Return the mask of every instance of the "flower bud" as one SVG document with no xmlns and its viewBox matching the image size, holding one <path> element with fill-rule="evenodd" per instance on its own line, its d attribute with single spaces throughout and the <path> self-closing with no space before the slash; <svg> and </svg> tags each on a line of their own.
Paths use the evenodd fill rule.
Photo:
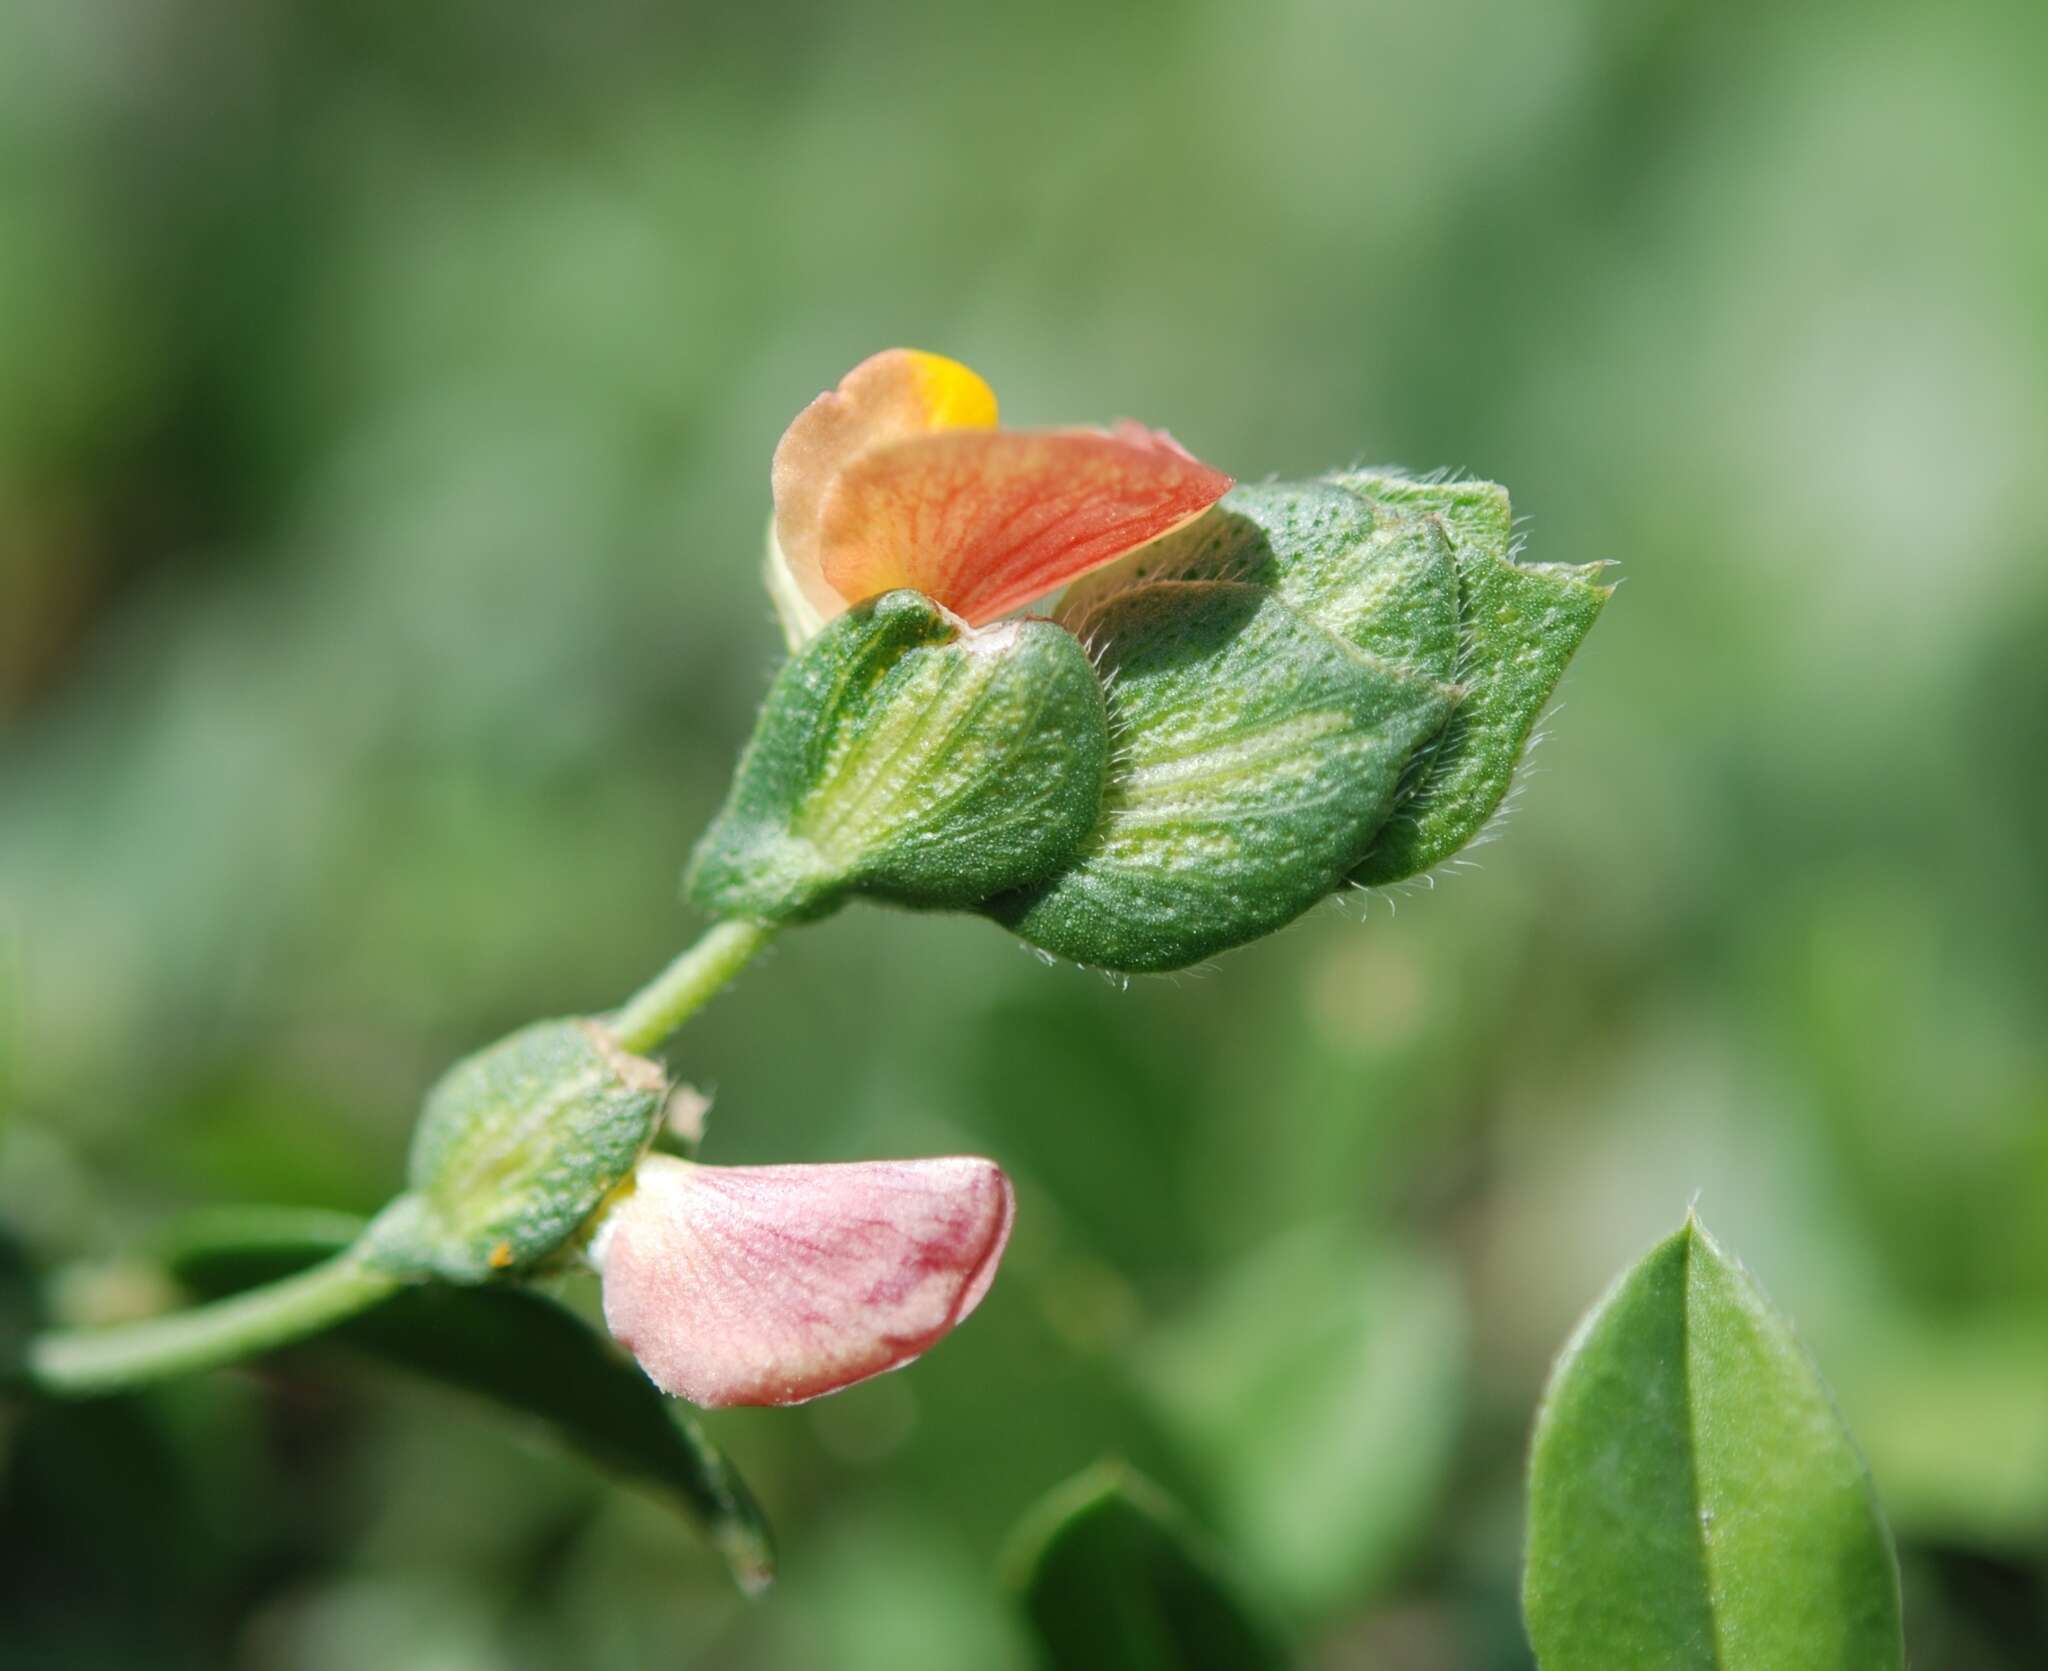
<svg viewBox="0 0 2048 1671">
<path fill-rule="evenodd" d="M 841 615 L 784 666 L 770 693 L 723 810 L 698 846 L 684 887 L 691 900 L 713 914 L 772 921 L 821 916 L 855 890 L 918 906 L 959 907 L 1041 880 L 1065 863 L 1096 821 L 1108 748 L 1102 695 L 1087 656 L 1074 637 L 1045 620 L 1019 620 L 972 629 L 918 593 L 898 590 Z"/>
<path fill-rule="evenodd" d="M 1514 561 L 1510 504 L 1506 491 L 1492 483 L 1422 481 L 1391 474 L 1353 474 L 1339 478 L 1339 484 L 1385 512 L 1419 515 L 1439 522 L 1448 534 L 1457 571 L 1460 633 L 1456 678 L 1463 694 L 1454 716 L 1422 762 L 1400 808 L 1353 877 L 1364 886 L 1384 885 L 1422 873 L 1443 862 L 1478 836 L 1503 803 L 1535 725 L 1569 661 L 1614 590 L 1599 582 L 1603 565 L 1522 565 Z"/>
<path fill-rule="evenodd" d="M 990 910 L 1032 944 L 1080 961 L 1123 971 L 1179 968 L 1283 926 L 1341 884 L 1391 812 L 1413 751 L 1445 724 L 1456 693 L 1423 673 L 1365 654 L 1289 606 L 1271 589 L 1234 580 L 1176 579 L 1143 583 L 1066 619 L 1095 645 L 1105 673 L 1118 751 L 1100 822 L 1080 856 L 1047 884 L 991 903 Z"/>
<path fill-rule="evenodd" d="M 1288 607 L 1360 651 L 1412 673 L 1447 684 L 1455 680 L 1459 651 L 1459 591 L 1449 538 L 1439 520 L 1374 503 L 1332 481 L 1305 481 L 1236 488 L 1213 513 L 1069 589 L 1058 616 L 1077 630 L 1107 601 L 1150 580 L 1226 580 L 1266 588 Z"/>
<path fill-rule="evenodd" d="M 1115 750 L 1100 821 L 1076 861 L 1050 881 L 986 907 L 1033 944 L 1109 969 L 1158 970 L 1183 967 L 1279 927 L 1346 883 L 1387 884 L 1439 864 L 1474 837 L 1499 806 L 1541 707 L 1608 594 L 1591 569 L 1523 568 L 1510 561 L 1508 497 L 1492 483 L 1422 483 L 1392 475 L 1236 488 L 1208 515 L 1070 588 L 1057 618 L 1092 646 L 1106 683 Z"/>
<path fill-rule="evenodd" d="M 1522 567 L 1512 560 L 1509 500 L 1496 485 L 1360 474 L 1235 489 L 1203 513 L 1070 584 L 1053 623 L 1026 620 L 974 633 L 917 593 L 895 593 L 844 618 L 811 643 L 779 681 L 726 811 L 698 851 L 692 895 L 711 911 L 772 919 L 814 913 L 856 888 L 916 904 L 978 908 L 1045 950 L 1100 968 L 1137 971 L 1183 968 L 1278 928 L 1345 886 L 1394 883 L 1440 864 L 1477 836 L 1501 804 L 1540 711 L 1609 593 L 1593 567 Z M 1014 633 L 990 665 L 972 660 L 987 632 Z"/>
<path fill-rule="evenodd" d="M 631 1170 L 653 1136 L 665 1103 L 666 1082 L 659 1065 L 621 1050 L 603 1026 L 586 1018 L 536 1023 L 459 1062 L 430 1090 L 414 1135 L 406 1194 L 381 1216 L 371 1235 L 382 1264 L 466 1284 L 525 1269 L 557 1251 Z"/>
<path fill-rule="evenodd" d="M 992 1282 L 1015 1212 L 1011 1185 L 995 1163 L 972 1157 L 827 1165 L 712 1167 L 657 1154 L 641 1161 L 631 1188 L 607 1211 L 589 1245 L 589 1257 L 602 1273 L 607 1327 L 663 1390 L 705 1407 L 805 1402 L 910 1362 L 974 1310 Z"/>
</svg>

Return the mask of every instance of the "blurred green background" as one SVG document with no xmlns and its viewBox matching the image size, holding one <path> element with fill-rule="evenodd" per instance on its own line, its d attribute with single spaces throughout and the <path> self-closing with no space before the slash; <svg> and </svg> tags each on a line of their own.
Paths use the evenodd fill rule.
<svg viewBox="0 0 2048 1671">
<path fill-rule="evenodd" d="M 678 1041 L 679 1070 L 718 1093 L 708 1156 L 733 1162 L 983 1150 L 1014 1170 L 1023 1210 L 1005 1275 L 973 1322 L 917 1368 L 806 1409 L 716 1419 L 781 1526 L 783 1586 L 742 1604 L 687 1525 L 439 1394 L 315 1349 L 127 1401 L 0 1416 L 0 1663 L 33 1667 L 1014 1671 L 1032 1651 L 996 1574 L 1007 1530 L 1040 1492 L 1104 1452 L 1124 1454 L 1176 1493 L 1326 1668 L 1527 1668 L 1515 1607 L 1523 1445 L 1549 1356 L 1611 1275 L 1698 1202 L 1815 1349 L 1900 1534 L 1913 1662 L 1955 1671 L 2039 1665 L 2048 1633 L 2048 786 L 2048 201 L 2038 5 L 1260 4 L 422 6 L 30 0 L 0 10 L 0 1187 L 18 1328 L 31 1272 L 74 1314 L 135 1302 L 114 1255 L 182 1206 L 259 1199 L 366 1209 L 393 1186 L 417 1095 L 445 1060 L 530 1017 L 608 1005 L 695 932 L 674 891 L 780 650 L 756 574 L 771 445 L 797 406 L 874 348 L 908 342 L 967 359 L 1021 423 L 1141 416 L 1247 480 L 1362 461 L 1457 467 L 1509 483 L 1535 559 L 1626 563 L 1502 840 L 1434 889 L 1332 909 L 1197 976 L 1116 986 L 1037 961 L 989 925 L 856 908 L 791 938 Z"/>
</svg>

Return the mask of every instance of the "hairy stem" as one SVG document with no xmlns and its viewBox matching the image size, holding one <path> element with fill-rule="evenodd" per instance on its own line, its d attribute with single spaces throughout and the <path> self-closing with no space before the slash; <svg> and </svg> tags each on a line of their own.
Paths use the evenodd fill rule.
<svg viewBox="0 0 2048 1671">
<path fill-rule="evenodd" d="M 104 1328 L 52 1332 L 35 1339 L 29 1349 L 29 1373 L 44 1389 L 64 1396 L 115 1392 L 173 1375 L 227 1365 L 305 1336 L 364 1310 L 395 1291 L 405 1279 L 372 1266 L 361 1244 L 299 1274 L 225 1299 L 166 1316 Z M 652 1050 L 721 990 L 772 936 L 772 928 L 743 921 L 716 924 L 617 1011 L 610 1022 L 621 1047 L 638 1054 Z"/>
<path fill-rule="evenodd" d="M 357 1250 L 351 1249 L 292 1277 L 219 1301 L 158 1318 L 105 1328 L 47 1333 L 30 1343 L 28 1364 L 32 1377 L 48 1391 L 73 1396 L 117 1391 L 173 1375 L 230 1364 L 313 1333 L 377 1303 L 401 1286 L 401 1280 L 371 1267 Z"/>
<path fill-rule="evenodd" d="M 723 989 L 746 963 L 761 950 L 774 933 L 772 926 L 733 920 L 716 925 L 631 998 L 611 1018 L 610 1025 L 622 1049 L 641 1054 L 659 1047 L 681 1024 Z"/>
</svg>

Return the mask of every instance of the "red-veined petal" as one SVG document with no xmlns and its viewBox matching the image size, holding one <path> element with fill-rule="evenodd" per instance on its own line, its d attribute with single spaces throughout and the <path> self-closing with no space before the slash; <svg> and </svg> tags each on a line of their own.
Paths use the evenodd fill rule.
<svg viewBox="0 0 2048 1671">
<path fill-rule="evenodd" d="M 1201 514 L 1233 485 L 1230 477 L 1195 460 L 1164 435 L 1131 424 L 1115 433 L 1086 430 L 1038 431 L 965 430 L 926 434 L 873 447 L 838 470 L 824 496 L 818 520 L 820 572 L 830 590 L 850 604 L 897 587 L 914 587 L 977 625 L 1044 595 Z"/>
<path fill-rule="evenodd" d="M 921 1354 L 972 1311 L 989 1288 L 1007 1238 L 1015 1206 L 1009 1180 L 992 1161 L 971 1157 L 867 1163 L 720 1168 L 655 1155 L 640 1162 L 634 1190 L 612 1210 L 593 1241 L 592 1256 L 602 1269 L 606 1325 L 663 1390 L 707 1407 L 799 1403 L 905 1364 Z"/>
</svg>

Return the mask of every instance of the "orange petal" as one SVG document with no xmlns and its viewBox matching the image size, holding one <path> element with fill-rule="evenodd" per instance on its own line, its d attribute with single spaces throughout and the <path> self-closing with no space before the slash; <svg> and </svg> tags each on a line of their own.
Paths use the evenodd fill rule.
<svg viewBox="0 0 2048 1671">
<path fill-rule="evenodd" d="M 839 470 L 824 496 L 819 517 L 819 570 L 830 589 L 849 604 L 897 587 L 914 587 L 977 625 L 1031 601 L 1200 515 L 1232 486 L 1232 478 L 1193 459 L 1163 434 L 1127 424 L 1115 432 L 974 430 L 924 435 L 872 448 Z"/>
<path fill-rule="evenodd" d="M 891 349 L 874 355 L 849 372 L 836 389 L 816 397 L 790 425 L 779 442 L 772 464 L 776 545 L 791 577 L 803 597 L 825 618 L 841 613 L 848 601 L 834 592 L 819 573 L 817 529 L 820 503 L 836 474 L 868 448 L 909 437 L 947 430 L 992 428 L 997 421 L 997 401 L 990 387 L 968 367 L 942 356 L 909 349 Z"/>
</svg>

